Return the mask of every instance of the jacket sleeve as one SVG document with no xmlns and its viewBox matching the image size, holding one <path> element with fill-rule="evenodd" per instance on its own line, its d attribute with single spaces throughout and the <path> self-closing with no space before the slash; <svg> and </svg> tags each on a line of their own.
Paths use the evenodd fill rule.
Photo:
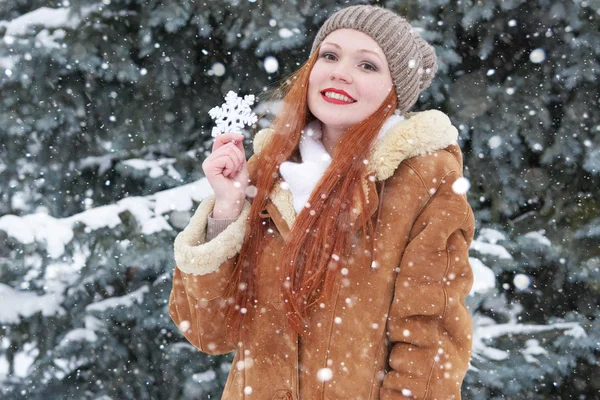
<svg viewBox="0 0 600 400">
<path fill-rule="evenodd" d="M 186 228 L 175 238 L 174 249 L 176 265 L 174 271 L 172 289 L 169 300 L 169 314 L 173 321 L 189 342 L 201 351 L 210 354 L 222 354 L 233 351 L 236 347 L 227 340 L 227 327 L 225 323 L 226 300 L 223 296 L 245 236 L 247 218 L 250 210 L 250 203 L 246 200 L 240 216 L 211 240 L 206 242 L 207 219 L 214 206 L 215 200 L 214 195 L 201 202 Z"/>
<path fill-rule="evenodd" d="M 232 219 L 216 219 L 212 218 L 212 214 L 208 216 L 207 229 L 206 238 L 205 242 L 209 242 L 236 220 L 238 218 Z"/>
<path fill-rule="evenodd" d="M 473 275 L 468 258 L 468 251 L 474 232 L 474 216 L 465 194 L 456 194 L 451 185 L 462 175 L 457 171 L 450 171 L 439 182 L 437 188 L 429 190 L 428 199 L 419 213 L 412 228 L 410 237 L 401 259 L 388 319 L 388 336 L 391 347 L 389 355 L 389 372 L 385 374 L 380 393 L 381 400 L 410 398 L 419 399 L 460 399 L 462 382 L 470 362 L 472 339 L 472 318 L 463 301 L 472 289 Z"/>
</svg>

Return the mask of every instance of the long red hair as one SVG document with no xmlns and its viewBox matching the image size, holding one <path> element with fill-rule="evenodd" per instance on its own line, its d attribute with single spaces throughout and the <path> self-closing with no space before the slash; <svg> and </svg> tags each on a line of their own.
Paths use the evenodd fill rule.
<svg viewBox="0 0 600 400">
<path fill-rule="evenodd" d="M 330 166 L 317 184 L 308 200 L 310 208 L 299 213 L 286 239 L 286 249 L 280 262 L 281 270 L 281 288 L 290 326 L 301 335 L 306 333 L 308 308 L 317 300 L 326 301 L 342 265 L 346 262 L 349 244 L 355 231 L 352 227 L 352 208 L 358 205 L 361 209 L 362 237 L 366 249 L 367 238 L 373 229 L 370 218 L 366 218 L 367 206 L 363 183 L 367 173 L 367 166 L 364 160 L 368 160 L 371 147 L 387 118 L 393 114 L 398 104 L 394 89 L 370 117 L 344 131 L 342 140 L 336 145 Z M 260 215 L 267 202 L 268 196 L 279 176 L 278 169 L 282 162 L 286 161 L 297 151 L 302 131 L 309 122 L 314 119 L 307 106 L 308 80 L 319 53 L 318 48 L 301 68 L 289 77 L 278 90 L 283 98 L 283 107 L 271 125 L 274 132 L 257 157 L 257 168 L 253 169 L 250 179 L 257 189 L 250 211 L 245 238 L 227 289 L 228 306 L 227 317 L 231 338 L 235 342 L 241 338 L 235 333 L 243 334 L 244 320 L 254 312 L 256 295 L 255 269 L 260 258 L 261 242 L 267 230 Z"/>
</svg>

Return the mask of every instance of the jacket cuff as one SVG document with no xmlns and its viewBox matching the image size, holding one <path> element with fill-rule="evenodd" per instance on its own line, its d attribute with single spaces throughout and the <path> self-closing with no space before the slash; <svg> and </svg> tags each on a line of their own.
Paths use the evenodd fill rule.
<svg viewBox="0 0 600 400">
<path fill-rule="evenodd" d="M 244 200 L 244 205 L 239 217 L 209 242 L 206 241 L 206 232 L 208 217 L 214 207 L 216 196 L 212 195 L 201 202 L 186 228 L 177 235 L 174 244 L 174 253 L 177 266 L 184 273 L 196 275 L 204 275 L 216 271 L 220 265 L 237 254 L 241 249 L 245 235 L 247 219 L 251 205 L 248 200 Z"/>
<path fill-rule="evenodd" d="M 208 216 L 207 230 L 206 237 L 206 242 L 209 242 L 228 227 L 231 223 L 235 222 L 237 218 L 231 219 L 214 219 L 211 212 Z"/>
</svg>

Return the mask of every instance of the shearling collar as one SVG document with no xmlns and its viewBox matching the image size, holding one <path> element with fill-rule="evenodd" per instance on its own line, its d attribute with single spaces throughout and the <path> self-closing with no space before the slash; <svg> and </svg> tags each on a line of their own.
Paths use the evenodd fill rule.
<svg viewBox="0 0 600 400">
<path fill-rule="evenodd" d="M 456 129 L 445 114 L 437 110 L 426 110 L 428 111 L 407 113 L 405 119 L 393 125 L 385 135 L 380 135 L 376 140 L 370 152 L 367 175 L 374 175 L 376 181 L 381 181 L 391 177 L 402 161 L 406 159 L 445 148 L 450 145 L 457 143 L 458 133 Z M 269 197 L 286 224 L 288 229 L 292 226 L 296 216 L 296 212 L 293 206 L 293 200 L 290 191 L 282 189 L 280 179 L 275 184 Z M 257 133 L 254 139 L 254 153 L 259 154 L 273 131 L 272 129 L 263 129 Z"/>
</svg>

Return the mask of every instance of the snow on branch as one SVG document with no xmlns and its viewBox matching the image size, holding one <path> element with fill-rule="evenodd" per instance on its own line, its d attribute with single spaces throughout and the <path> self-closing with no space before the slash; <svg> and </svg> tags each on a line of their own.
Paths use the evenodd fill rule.
<svg viewBox="0 0 600 400">
<path fill-rule="evenodd" d="M 42 26 L 51 29 L 65 27 L 74 28 L 80 23 L 80 19 L 74 16 L 70 18 L 71 8 L 58 8 L 40 7 L 40 8 L 20 16 L 10 21 L 0 21 L 0 27 L 6 27 L 5 35 L 14 36 L 21 36 L 26 35 L 31 27 L 36 26 Z"/>
<path fill-rule="evenodd" d="M 506 248 L 498 244 L 486 243 L 480 240 L 473 240 L 470 247 L 475 250 L 481 254 L 484 254 L 496 257 L 499 259 L 507 259 L 512 260 L 513 258 L 507 250 Z"/>
<path fill-rule="evenodd" d="M 128 308 L 133 306 L 136 304 L 141 304 L 145 293 L 149 292 L 149 288 L 147 284 L 134 291 L 122 296 L 108 298 L 88 305 L 86 308 L 86 311 L 106 311 L 107 309 L 124 308 Z"/>
<path fill-rule="evenodd" d="M 60 305 L 64 299 L 59 293 L 49 293 L 42 295 L 38 295 L 29 291 L 22 291 L 16 290 L 7 285 L 0 283 L 0 301 L 3 305 L 0 309 L 0 323 L 5 324 L 18 324 L 20 317 L 26 318 L 40 312 L 45 316 L 50 316 L 58 314 L 65 315 L 66 311 Z"/>
<path fill-rule="evenodd" d="M 518 324 L 512 321 L 508 323 L 484 325 L 478 324 L 474 331 L 472 353 L 474 358 L 500 361 L 510 358 L 511 352 L 488 346 L 483 342 L 487 340 L 493 340 L 503 336 L 512 335 L 531 335 L 537 333 L 561 330 L 564 330 L 563 334 L 579 338 L 586 337 L 587 334 L 581 325 L 575 322 L 561 322 L 544 325 Z M 546 350 L 540 347 L 538 340 L 531 339 L 525 342 L 526 347 L 522 352 L 528 362 L 539 362 L 532 355 L 546 354 Z M 491 319 L 481 318 L 480 321 L 492 321 Z"/>
<path fill-rule="evenodd" d="M 8 41 L 7 37 L 27 35 L 32 27 L 37 26 L 41 26 L 46 29 L 68 28 L 75 29 L 80 23 L 82 19 L 77 13 L 72 13 L 71 7 L 58 8 L 40 7 L 40 8 L 24 14 L 10 21 L 0 21 L 0 27 L 6 28 L 4 41 Z M 85 17 L 99 8 L 99 4 L 81 8 L 81 17 Z"/>
<path fill-rule="evenodd" d="M 123 222 L 118 214 L 128 210 L 134 217 L 141 229 L 141 234 L 148 235 L 161 231 L 173 229 L 163 216 L 172 211 L 191 211 L 194 202 L 199 202 L 213 193 L 211 188 L 205 177 L 195 182 L 175 188 L 158 192 L 147 196 L 137 196 L 125 198 L 114 204 L 97 207 L 66 218 L 55 218 L 45 213 L 36 213 L 23 216 L 7 215 L 0 217 L 0 231 L 4 231 L 7 235 L 24 244 L 40 243 L 45 244 L 49 256 L 55 260 L 64 254 L 65 247 L 75 238 L 73 230 L 77 224 L 82 224 L 89 230 L 95 230 L 105 228 L 114 228 Z"/>
</svg>

